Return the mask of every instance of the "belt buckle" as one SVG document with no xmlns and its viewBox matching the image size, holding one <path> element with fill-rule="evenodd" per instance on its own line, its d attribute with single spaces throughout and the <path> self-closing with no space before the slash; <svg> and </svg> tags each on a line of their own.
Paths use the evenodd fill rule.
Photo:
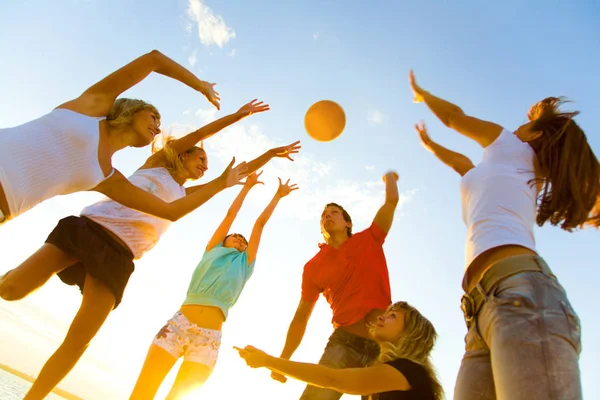
<svg viewBox="0 0 600 400">
<path fill-rule="evenodd" d="M 469 294 L 464 294 L 461 299 L 461 310 L 463 311 L 465 319 L 468 325 L 474 320 L 475 314 L 475 303 L 473 297 Z"/>
</svg>

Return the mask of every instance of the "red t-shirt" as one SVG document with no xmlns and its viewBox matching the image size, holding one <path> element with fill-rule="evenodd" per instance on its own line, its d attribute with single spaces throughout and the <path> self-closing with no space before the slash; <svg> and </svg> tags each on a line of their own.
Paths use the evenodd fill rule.
<svg viewBox="0 0 600 400">
<path fill-rule="evenodd" d="M 391 303 L 391 292 L 386 261 L 382 246 L 387 234 L 373 222 L 369 228 L 353 235 L 338 249 L 334 249 L 326 244 L 322 244 L 319 252 L 305 265 L 302 280 L 302 300 L 309 302 L 315 302 L 321 292 L 330 304 L 333 313 L 332 322 L 336 328 L 342 326 L 349 326 L 359 321 L 369 312 L 374 309 L 386 309 Z"/>
</svg>

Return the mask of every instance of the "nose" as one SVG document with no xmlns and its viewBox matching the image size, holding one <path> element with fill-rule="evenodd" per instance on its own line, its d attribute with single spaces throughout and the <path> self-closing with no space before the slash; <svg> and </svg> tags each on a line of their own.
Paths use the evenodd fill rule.
<svg viewBox="0 0 600 400">
<path fill-rule="evenodd" d="M 382 316 L 378 316 L 377 318 L 378 322 L 382 322 L 380 323 L 384 322 L 384 316 L 380 315 Z"/>
</svg>

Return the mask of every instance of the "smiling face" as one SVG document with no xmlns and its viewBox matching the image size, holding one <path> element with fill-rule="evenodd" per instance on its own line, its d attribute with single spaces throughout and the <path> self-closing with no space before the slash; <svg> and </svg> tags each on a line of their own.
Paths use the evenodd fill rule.
<svg viewBox="0 0 600 400">
<path fill-rule="evenodd" d="M 223 243 L 223 247 L 230 248 L 234 248 L 241 252 L 245 251 L 247 248 L 248 244 L 245 238 L 240 234 L 229 234 L 225 239 Z"/>
<path fill-rule="evenodd" d="M 195 180 L 201 178 L 208 169 L 208 158 L 206 153 L 203 149 L 198 147 L 194 147 L 187 152 L 181 155 L 181 160 L 183 167 L 188 179 Z"/>
<path fill-rule="evenodd" d="M 137 140 L 133 147 L 143 147 L 151 143 L 156 135 L 160 134 L 160 118 L 156 113 L 151 110 L 140 110 L 133 115 L 131 121 L 131 126 L 132 130 L 136 135 Z"/>
<path fill-rule="evenodd" d="M 405 311 L 401 309 L 395 309 L 394 307 L 390 307 L 384 314 L 377 318 L 377 322 L 373 328 L 372 335 L 377 342 L 396 342 L 404 332 L 405 326 Z"/>
</svg>

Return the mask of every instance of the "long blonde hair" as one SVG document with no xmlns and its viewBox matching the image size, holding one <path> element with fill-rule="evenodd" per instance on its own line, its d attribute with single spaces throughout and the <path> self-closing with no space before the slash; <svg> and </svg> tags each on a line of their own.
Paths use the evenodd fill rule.
<svg viewBox="0 0 600 400">
<path fill-rule="evenodd" d="M 387 311 L 402 311 L 404 314 L 404 329 L 395 342 L 379 342 L 381 351 L 377 362 L 383 363 L 395 360 L 401 358 L 409 360 L 424 367 L 431 381 L 435 399 L 439 400 L 444 398 L 444 394 L 443 389 L 437 377 L 435 370 L 431 361 L 431 355 L 437 336 L 435 329 L 432 323 L 415 308 L 406 302 L 400 301 L 389 306 Z"/>
<path fill-rule="evenodd" d="M 204 151 L 203 142 L 200 142 L 198 146 L 194 146 L 187 150 L 181 154 L 178 154 L 169 144 L 176 140 L 174 136 L 160 134 L 154 137 L 151 148 L 152 150 L 152 154 L 162 150 L 165 157 L 165 164 L 164 166 L 171 175 L 175 176 L 184 173 L 184 168 L 182 158 L 183 154 L 191 154 L 199 150 Z M 159 141 L 159 135 L 161 144 L 157 145 Z"/>
<path fill-rule="evenodd" d="M 151 104 L 139 99 L 120 98 L 115 101 L 106 117 L 107 124 L 109 128 L 117 130 L 122 129 L 130 125 L 132 121 L 133 115 L 140 111 L 147 110 L 151 111 L 156 114 L 159 121 L 160 119 L 160 114 L 156 108 Z"/>
</svg>

